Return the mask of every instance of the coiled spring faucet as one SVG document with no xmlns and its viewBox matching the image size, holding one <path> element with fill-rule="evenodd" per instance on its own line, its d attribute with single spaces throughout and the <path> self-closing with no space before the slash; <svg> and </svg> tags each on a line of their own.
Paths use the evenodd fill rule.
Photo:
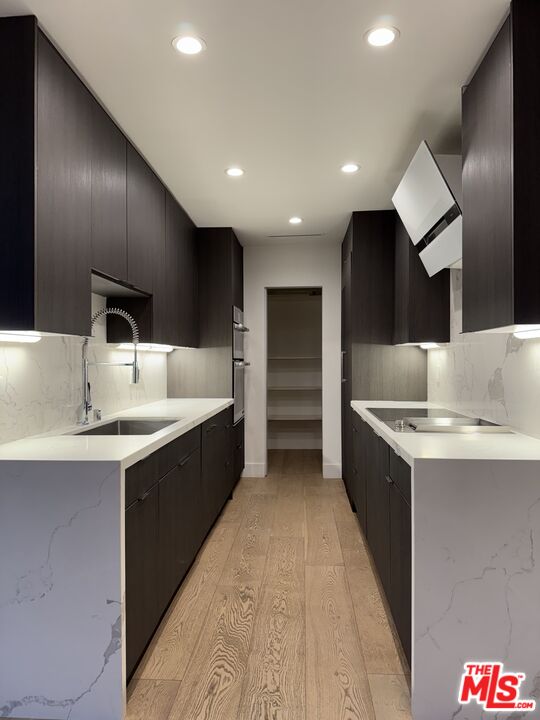
<svg viewBox="0 0 540 720">
<path fill-rule="evenodd" d="M 88 371 L 90 365 L 100 366 L 100 365 L 132 367 L 132 374 L 131 383 L 138 384 L 140 376 L 137 358 L 137 346 L 139 342 L 139 331 L 138 326 L 135 320 L 130 314 L 123 310 L 116 308 L 103 308 L 95 313 L 91 319 L 91 333 L 95 324 L 101 317 L 108 315 L 117 315 L 124 318 L 130 325 L 132 330 L 132 340 L 134 349 L 133 354 L 133 360 L 131 363 L 115 362 L 99 362 L 91 363 L 88 359 L 88 345 L 89 341 L 88 337 L 85 338 L 82 347 L 83 399 L 82 412 L 79 424 L 84 425 L 89 425 L 89 414 L 92 409 L 91 390 Z"/>
</svg>

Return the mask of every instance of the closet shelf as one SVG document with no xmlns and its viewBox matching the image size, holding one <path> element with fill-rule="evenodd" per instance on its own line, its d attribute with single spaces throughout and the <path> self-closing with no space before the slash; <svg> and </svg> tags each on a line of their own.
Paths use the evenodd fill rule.
<svg viewBox="0 0 540 720">
<path fill-rule="evenodd" d="M 268 360 L 286 361 L 293 360 L 322 360 L 322 356 L 268 356 Z"/>
<path fill-rule="evenodd" d="M 267 419 L 270 421 L 277 421 L 281 422 L 284 421 L 292 421 L 296 422 L 301 421 L 322 421 L 322 415 L 269 415 Z"/>
<path fill-rule="evenodd" d="M 315 391 L 322 390 L 322 386 L 268 386 L 268 391 Z"/>
</svg>

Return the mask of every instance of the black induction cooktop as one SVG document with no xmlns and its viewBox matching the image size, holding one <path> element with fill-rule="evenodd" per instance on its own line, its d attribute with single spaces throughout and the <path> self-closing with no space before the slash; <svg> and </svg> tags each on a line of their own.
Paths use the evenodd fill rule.
<svg viewBox="0 0 540 720">
<path fill-rule="evenodd" d="M 408 408 L 404 407 L 396 408 L 372 408 L 368 407 L 367 410 L 380 420 L 385 421 L 397 421 L 408 417 L 425 418 L 458 418 L 467 416 L 442 408 Z"/>
</svg>

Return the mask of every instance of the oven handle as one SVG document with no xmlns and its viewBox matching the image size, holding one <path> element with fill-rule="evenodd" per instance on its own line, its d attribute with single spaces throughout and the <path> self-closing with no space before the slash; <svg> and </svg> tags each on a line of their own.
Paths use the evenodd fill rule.
<svg viewBox="0 0 540 720">
<path fill-rule="evenodd" d="M 234 362 L 234 366 L 238 368 L 242 368 L 249 367 L 251 363 L 242 361 L 235 360 Z"/>
</svg>

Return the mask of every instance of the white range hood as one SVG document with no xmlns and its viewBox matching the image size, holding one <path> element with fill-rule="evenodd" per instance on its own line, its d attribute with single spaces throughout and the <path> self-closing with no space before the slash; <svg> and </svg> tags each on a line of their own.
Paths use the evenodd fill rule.
<svg viewBox="0 0 540 720">
<path fill-rule="evenodd" d="M 413 158 L 392 198 L 393 203 L 429 275 L 433 276 L 445 267 L 461 267 L 462 251 L 461 180 L 462 169 L 460 156 L 446 155 L 434 157 L 427 143 L 423 141 Z"/>
</svg>

